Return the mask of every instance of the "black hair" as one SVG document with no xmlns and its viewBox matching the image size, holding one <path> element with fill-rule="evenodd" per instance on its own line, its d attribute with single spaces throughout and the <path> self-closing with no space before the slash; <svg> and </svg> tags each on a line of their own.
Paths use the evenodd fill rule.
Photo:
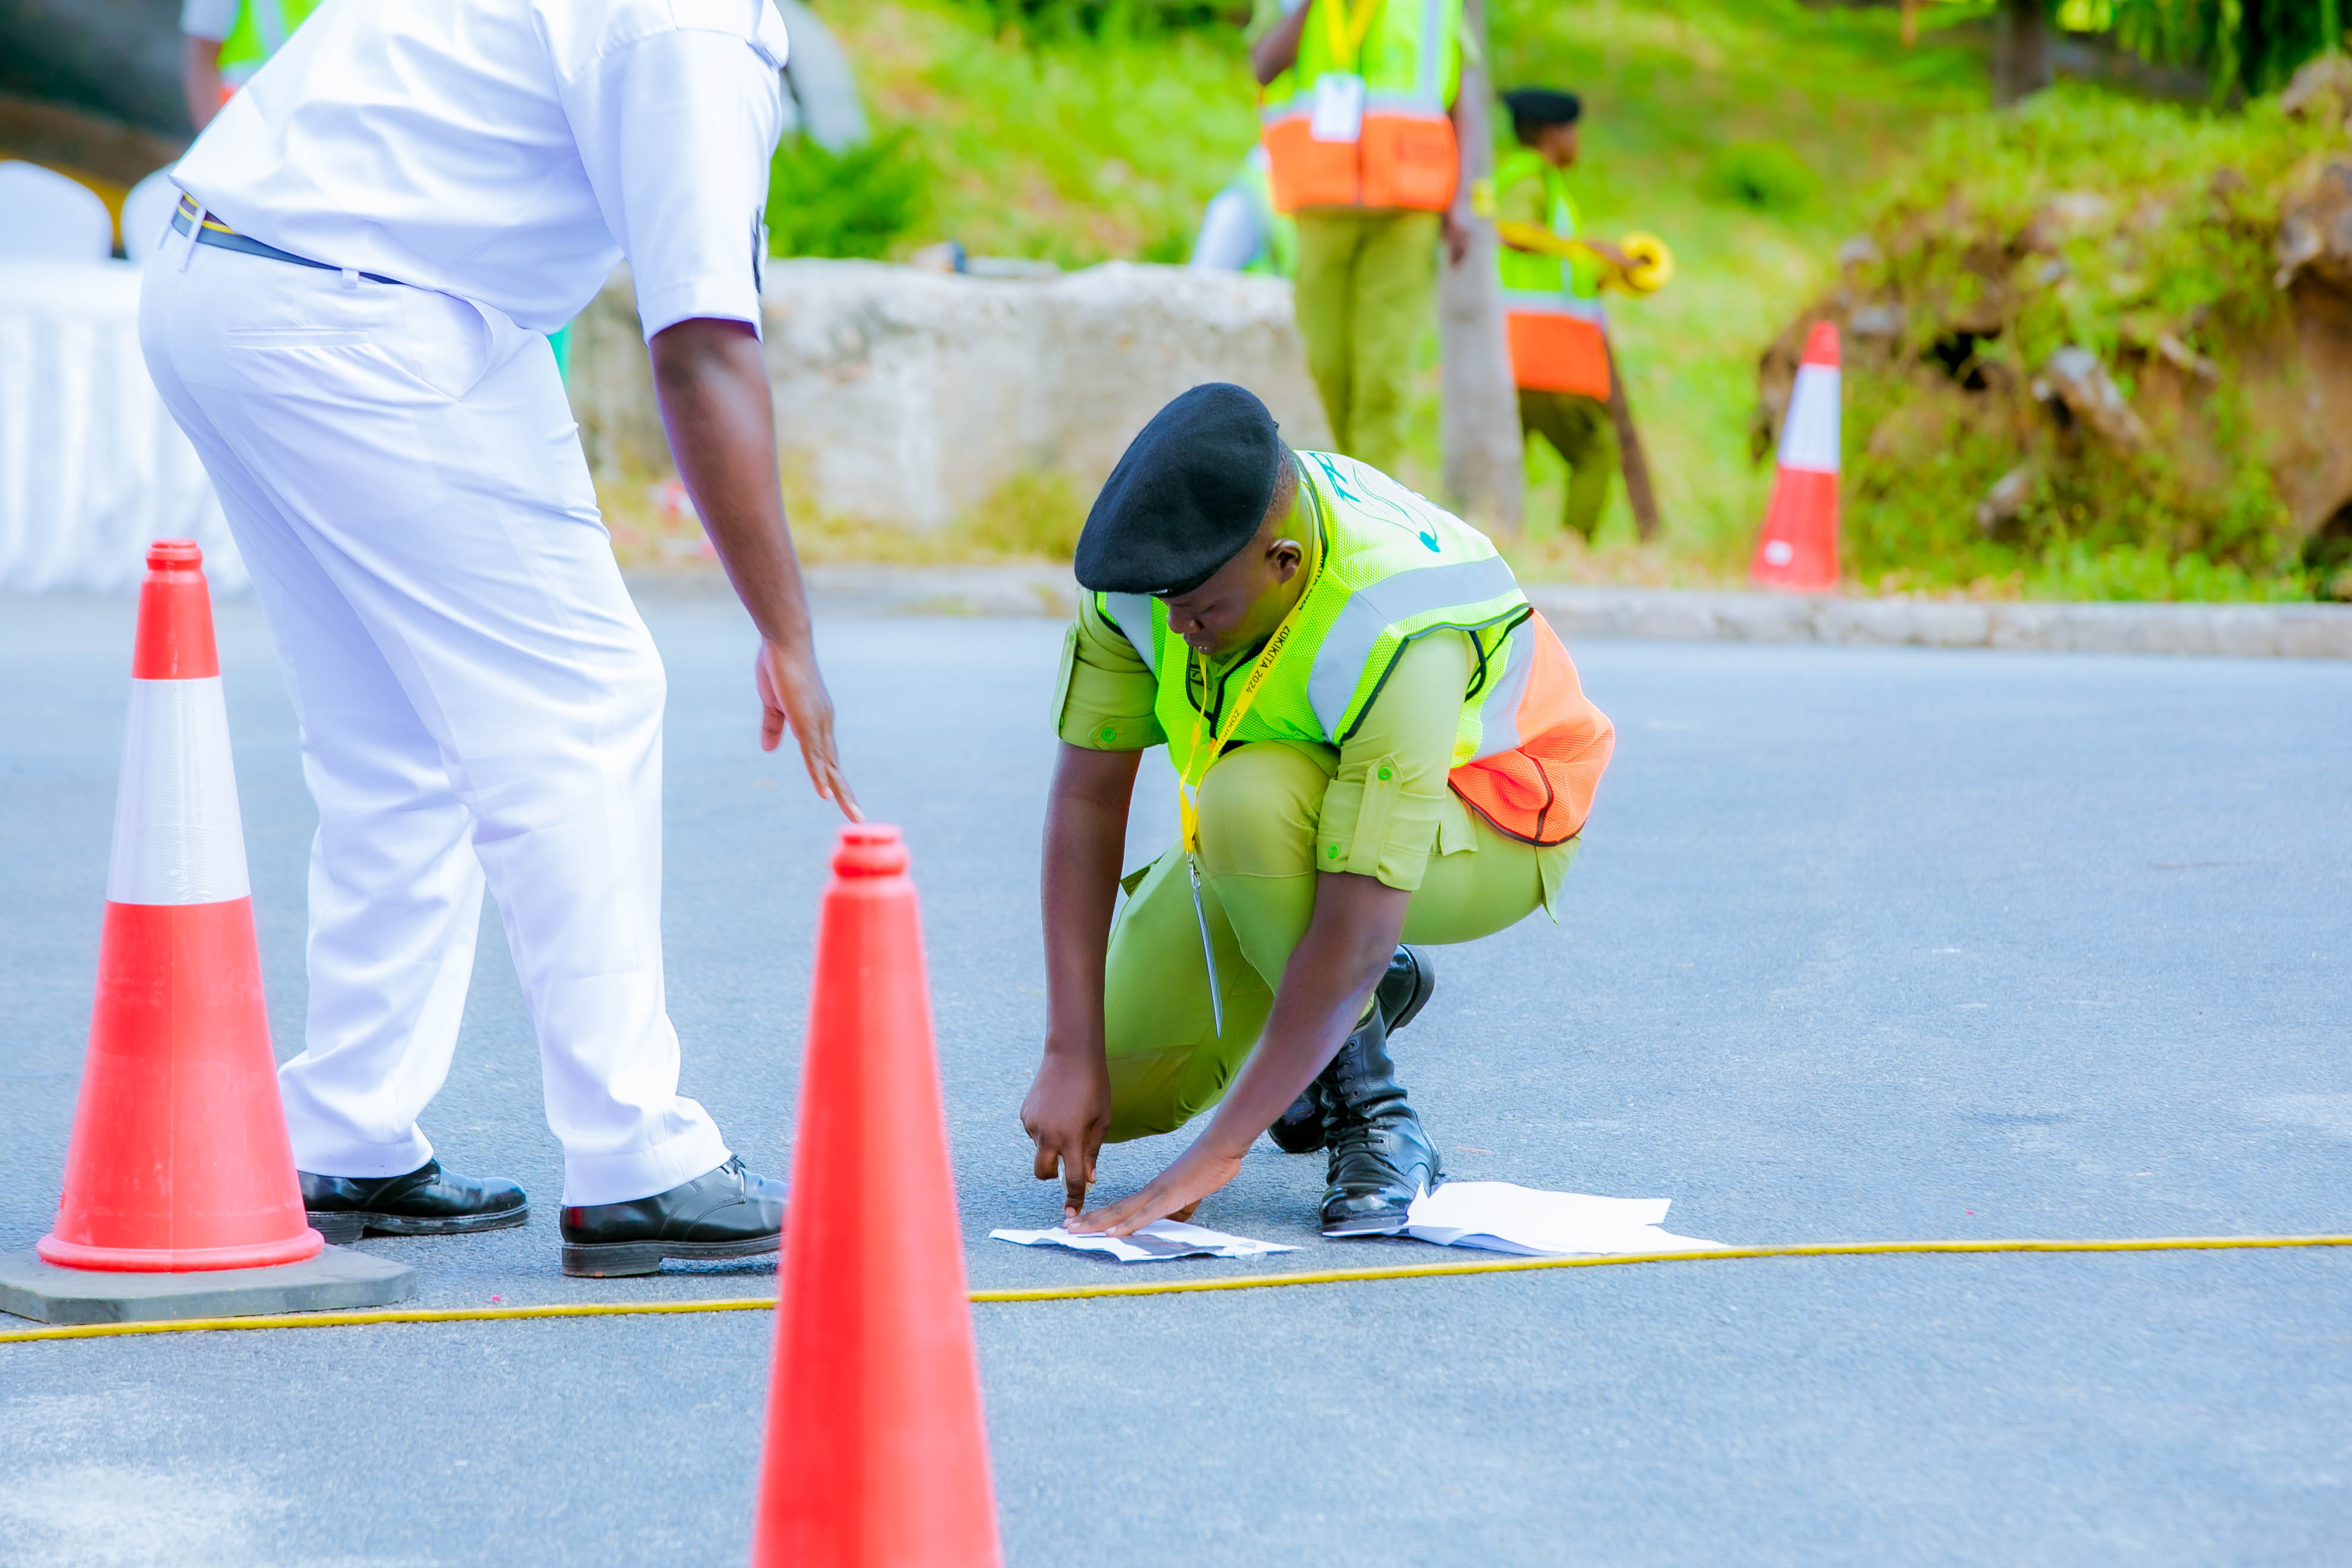
<svg viewBox="0 0 2352 1568">
<path fill-rule="evenodd" d="M 1552 125 L 1575 123 L 1580 119 L 1581 104 L 1578 96 L 1572 92 L 1539 88 L 1523 88 L 1501 94 L 1503 101 L 1511 113 L 1515 136 L 1523 143 L 1530 143 L 1542 129 Z"/>
</svg>

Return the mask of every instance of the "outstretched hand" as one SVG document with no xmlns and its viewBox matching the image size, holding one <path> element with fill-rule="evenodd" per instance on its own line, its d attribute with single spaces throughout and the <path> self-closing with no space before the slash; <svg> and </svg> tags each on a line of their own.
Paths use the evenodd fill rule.
<svg viewBox="0 0 2352 1568">
<path fill-rule="evenodd" d="M 760 742 L 762 751 L 775 751 L 787 727 L 794 733 L 817 795 L 834 802 L 850 822 L 863 822 L 863 817 L 843 775 L 835 738 L 833 706 L 809 645 L 789 647 L 763 639 L 755 662 L 755 681 L 762 710 Z"/>
<path fill-rule="evenodd" d="M 1034 1174 L 1041 1182 L 1061 1177 L 1065 1187 L 1065 1220 L 1074 1220 L 1084 1206 L 1087 1185 L 1093 1181 L 1098 1152 L 1111 1121 L 1111 1089 L 1099 1048 L 1090 1058 L 1047 1050 L 1020 1111 L 1023 1127 L 1035 1143 Z"/>
<path fill-rule="evenodd" d="M 1190 1219 L 1202 1199 L 1233 1181 L 1242 1169 L 1243 1155 L 1207 1150 L 1199 1141 L 1143 1190 L 1122 1201 L 1065 1221 L 1066 1228 L 1074 1233 L 1127 1237 L 1160 1218 Z"/>
</svg>

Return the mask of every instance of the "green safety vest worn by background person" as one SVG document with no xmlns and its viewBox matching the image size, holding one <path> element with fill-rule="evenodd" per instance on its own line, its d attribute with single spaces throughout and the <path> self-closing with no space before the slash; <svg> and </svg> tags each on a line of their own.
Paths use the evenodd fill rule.
<svg viewBox="0 0 2352 1568">
<path fill-rule="evenodd" d="M 235 22 L 220 47 L 216 64 L 224 84 L 224 100 L 247 80 L 284 44 L 288 37 L 315 10 L 321 0 L 241 0 Z"/>
<path fill-rule="evenodd" d="M 1563 842 L 1580 830 L 1613 745 L 1613 728 L 1582 694 L 1570 658 L 1486 537 L 1381 472 L 1344 456 L 1307 451 L 1297 455 L 1307 510 L 1320 535 L 1319 563 L 1293 616 L 1290 636 L 1228 743 L 1281 741 L 1338 747 L 1354 732 L 1407 643 L 1444 627 L 1469 637 L 1478 667 L 1463 699 L 1448 784 L 1469 806 L 1507 837 L 1541 847 Z M 1170 630 L 1166 603 L 1153 595 L 1097 594 L 1097 608 L 1139 651 L 1156 680 L 1155 713 L 1181 776 L 1204 773 L 1192 752 L 1202 728 L 1215 731 L 1225 694 L 1202 692 L 1202 665 Z M 1384 824 L 1368 821 L 1360 830 L 1378 834 Z"/>
<path fill-rule="evenodd" d="M 1612 391 L 1604 316 L 1599 297 L 1604 264 L 1590 251 L 1563 258 L 1500 246 L 1497 260 L 1515 384 L 1520 388 L 1576 394 L 1606 400 Z M 1539 226 L 1563 239 L 1579 237 L 1579 216 L 1563 172 L 1533 149 L 1520 148 L 1502 160 L 1493 178 L 1496 216 L 1527 220 L 1528 196 L 1538 196 Z"/>
<path fill-rule="evenodd" d="M 1274 204 L 1284 212 L 1331 206 L 1442 211 L 1451 204 L 1458 178 L 1457 145 L 1448 115 L 1459 81 L 1460 0 L 1313 0 L 1294 65 L 1262 89 L 1262 140 L 1269 154 Z"/>
</svg>

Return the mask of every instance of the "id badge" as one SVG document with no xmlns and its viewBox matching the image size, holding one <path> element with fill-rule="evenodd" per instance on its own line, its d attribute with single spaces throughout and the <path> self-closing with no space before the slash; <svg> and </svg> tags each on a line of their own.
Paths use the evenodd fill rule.
<svg viewBox="0 0 2352 1568">
<path fill-rule="evenodd" d="M 1366 83 L 1359 74 L 1331 73 L 1319 76 L 1316 83 L 1310 124 L 1310 139 L 1326 142 L 1359 142 L 1366 99 Z"/>
</svg>

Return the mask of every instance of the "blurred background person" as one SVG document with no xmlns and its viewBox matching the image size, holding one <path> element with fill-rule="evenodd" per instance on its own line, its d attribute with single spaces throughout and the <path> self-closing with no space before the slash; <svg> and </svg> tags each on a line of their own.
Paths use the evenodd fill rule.
<svg viewBox="0 0 2352 1568">
<path fill-rule="evenodd" d="M 184 40 L 183 79 L 190 120 L 196 130 L 203 130 L 228 100 L 314 10 L 320 0 L 183 0 L 180 26 Z"/>
<path fill-rule="evenodd" d="M 1266 152 L 1263 144 L 1253 147 L 1233 179 L 1209 202 L 1189 265 L 1195 269 L 1225 270 L 1289 279 L 1297 270 L 1297 228 L 1294 219 L 1275 208 Z"/>
<path fill-rule="evenodd" d="M 1580 100 L 1571 92 L 1530 87 L 1503 94 L 1519 146 L 1496 165 L 1493 200 L 1501 240 L 1497 257 L 1521 428 L 1549 442 L 1569 468 L 1562 526 L 1591 541 L 1600 522 L 1621 453 L 1610 407 L 1612 368 L 1601 288 L 1608 275 L 1627 269 L 1630 260 L 1616 247 L 1581 237 L 1579 215 L 1564 173 L 1579 157 Z M 1578 246 L 1536 247 L 1531 230 Z"/>
<path fill-rule="evenodd" d="M 1335 448 L 1388 472 L 1403 455 L 1410 381 L 1420 340 L 1433 318 L 1440 234 L 1456 261 L 1467 251 L 1469 217 L 1453 115 L 1459 78 L 1460 0 L 1303 0 L 1252 46 L 1252 66 L 1262 89 L 1261 116 L 1274 206 L 1297 217 L 1298 238 L 1296 309 L 1308 363 L 1331 426 Z"/>
</svg>

